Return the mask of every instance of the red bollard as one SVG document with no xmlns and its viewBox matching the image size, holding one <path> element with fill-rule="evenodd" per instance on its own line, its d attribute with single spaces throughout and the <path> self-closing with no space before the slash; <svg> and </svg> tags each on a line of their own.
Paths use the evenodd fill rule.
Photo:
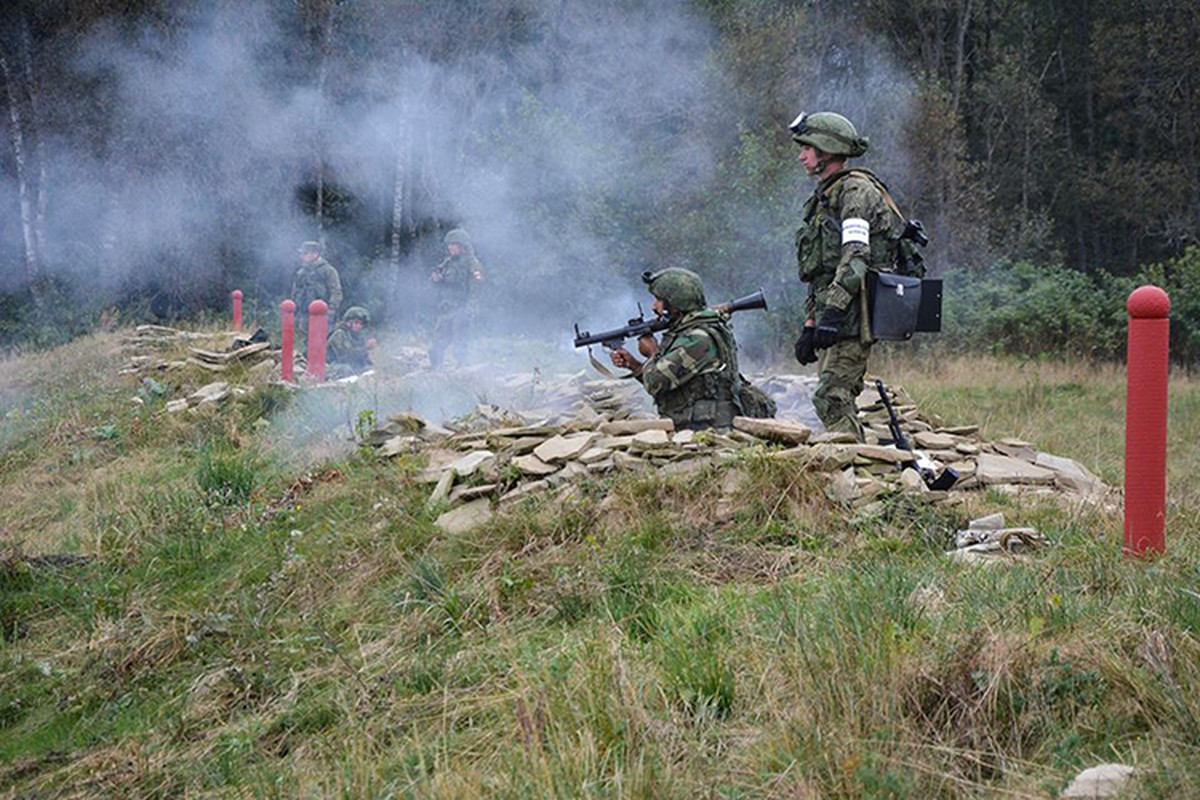
<svg viewBox="0 0 1200 800">
<path fill-rule="evenodd" d="M 1164 524 L 1165 520 L 1168 348 L 1170 300 L 1166 292 L 1154 285 L 1138 287 L 1128 298 L 1127 307 L 1129 315 L 1126 426 L 1124 555 L 1140 556 L 1149 551 L 1163 552 L 1165 548 Z"/>
<path fill-rule="evenodd" d="M 287 382 L 294 382 L 294 328 L 295 304 L 293 300 L 288 299 L 281 302 L 281 318 L 282 322 L 281 339 L 281 375 L 283 380 Z"/>
<path fill-rule="evenodd" d="M 242 328 L 242 306 L 243 294 L 241 290 L 233 290 L 231 294 L 233 307 L 233 329 L 240 332 Z"/>
<path fill-rule="evenodd" d="M 326 344 L 328 325 L 327 315 L 328 307 L 325 301 L 315 300 L 309 305 L 309 314 L 307 358 L 307 374 L 319 381 L 324 380 L 325 376 Z"/>
</svg>

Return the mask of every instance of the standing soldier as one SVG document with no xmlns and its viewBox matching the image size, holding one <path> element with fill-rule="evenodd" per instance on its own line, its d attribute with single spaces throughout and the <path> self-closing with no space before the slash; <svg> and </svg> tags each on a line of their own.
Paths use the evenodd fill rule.
<svg viewBox="0 0 1200 800">
<path fill-rule="evenodd" d="M 670 321 L 660 345 L 650 333 L 638 340 L 638 351 L 649 360 L 642 362 L 624 348 L 614 349 L 609 356 L 616 366 L 629 369 L 654 399 L 659 415 L 671 418 L 677 429 L 730 429 L 734 416 L 741 414 L 740 381 L 734 337 L 726 314 L 707 306 L 702 282 L 694 272 L 680 268 L 669 268 L 642 276 L 655 300 L 653 307 L 654 313 Z"/>
<path fill-rule="evenodd" d="M 456 228 L 446 233 L 444 240 L 449 255 L 432 272 L 430 278 L 437 288 L 437 315 L 431 337 L 429 352 L 430 364 L 433 369 L 439 369 L 443 363 L 445 351 L 451 347 L 454 352 L 456 365 L 461 366 L 466 362 L 466 341 L 468 337 L 471 311 L 469 307 L 473 284 L 483 279 L 482 266 L 475 256 L 469 235 L 464 229 Z"/>
<path fill-rule="evenodd" d="M 338 319 L 337 312 L 343 300 L 343 294 L 338 271 L 326 260 L 322 257 L 322 245 L 314 240 L 302 243 L 298 251 L 300 264 L 294 275 L 291 297 L 296 304 L 296 320 L 297 328 L 302 331 L 307 330 L 309 304 L 316 300 L 322 300 L 328 305 L 328 319 L 334 321 Z"/>
<path fill-rule="evenodd" d="M 799 158 L 807 173 L 819 182 L 806 204 L 803 223 L 796 235 L 800 279 L 809 283 L 803 330 L 795 345 L 795 355 L 800 364 L 818 363 L 818 385 L 813 397 L 815 409 L 826 430 L 852 433 L 862 442 L 863 432 L 855 401 L 861 392 L 872 341 L 867 310 L 867 278 L 868 270 L 891 271 L 895 263 L 898 241 L 904 230 L 904 220 L 889 204 L 885 186 L 868 170 L 847 168 L 846 159 L 861 156 L 868 150 L 868 138 L 860 137 L 851 121 L 832 111 L 800 115 L 790 126 L 793 140 L 801 146 Z"/>
</svg>

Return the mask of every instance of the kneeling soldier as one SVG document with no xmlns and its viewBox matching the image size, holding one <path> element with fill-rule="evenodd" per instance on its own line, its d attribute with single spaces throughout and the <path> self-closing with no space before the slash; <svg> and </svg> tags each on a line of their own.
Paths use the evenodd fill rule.
<svg viewBox="0 0 1200 800">
<path fill-rule="evenodd" d="M 623 347 L 613 350 L 610 357 L 616 366 L 630 369 L 654 399 L 659 415 L 673 419 L 676 429 L 730 429 L 734 417 L 742 413 L 740 400 L 741 380 L 737 364 L 736 345 L 727 315 L 707 305 L 702 281 L 694 272 L 680 268 L 669 268 L 642 276 L 655 300 L 653 311 L 670 322 L 660 343 L 650 334 L 639 338 L 638 350 L 647 360 L 642 362 Z"/>
</svg>

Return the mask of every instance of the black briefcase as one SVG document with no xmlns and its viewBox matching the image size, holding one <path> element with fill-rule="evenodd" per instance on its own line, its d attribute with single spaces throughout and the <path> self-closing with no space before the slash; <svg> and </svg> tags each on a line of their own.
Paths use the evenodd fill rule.
<svg viewBox="0 0 1200 800">
<path fill-rule="evenodd" d="M 878 340 L 902 341 L 910 339 L 914 332 L 939 332 L 941 328 L 942 281 L 938 279 L 924 279 L 892 273 L 870 271 L 868 275 L 868 295 L 871 329 L 874 338 Z"/>
</svg>

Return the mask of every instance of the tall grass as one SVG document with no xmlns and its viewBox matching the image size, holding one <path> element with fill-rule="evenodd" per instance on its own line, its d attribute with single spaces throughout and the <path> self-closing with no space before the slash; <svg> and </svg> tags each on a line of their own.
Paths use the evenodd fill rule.
<svg viewBox="0 0 1200 800">
<path fill-rule="evenodd" d="M 281 415 L 294 423 L 305 408 L 273 397 L 238 406 L 229 417 L 140 417 L 128 386 L 98 371 L 82 391 L 64 390 L 51 405 L 32 404 L 5 438 L 0 557 L 0 795 L 21 796 L 954 798 L 1053 797 L 1079 769 L 1106 760 L 1137 765 L 1136 797 L 1183 797 L 1200 779 L 1200 550 L 1194 538 L 1195 449 L 1200 413 L 1185 376 L 1172 387 L 1168 556 L 1148 563 L 1120 559 L 1121 519 L 1112 512 L 979 492 L 961 510 L 931 510 L 894 497 L 870 516 L 828 504 L 820 478 L 759 452 L 687 479 L 625 474 L 592 484 L 570 499 L 545 498 L 502 510 L 496 522 L 462 535 L 437 530 L 413 461 L 375 462 L 350 448 L 317 471 L 297 471 L 271 447 Z M 1123 395 L 1118 371 L 1033 362 L 884 359 L 874 368 L 953 424 L 980 423 L 989 437 L 1016 436 L 1085 464 L 1113 483 L 1121 480 Z M 994 509 L 1046 533 L 1054 546 L 1023 561 L 981 568 L 956 565 L 941 555 L 956 525 Z M 48 567 L 25 556 L 66 550 L 85 554 L 87 563 Z M 85 441 L 91 449 L 76 466 L 70 456 Z M 111 424 L 114 439 L 86 433 Z"/>
</svg>

